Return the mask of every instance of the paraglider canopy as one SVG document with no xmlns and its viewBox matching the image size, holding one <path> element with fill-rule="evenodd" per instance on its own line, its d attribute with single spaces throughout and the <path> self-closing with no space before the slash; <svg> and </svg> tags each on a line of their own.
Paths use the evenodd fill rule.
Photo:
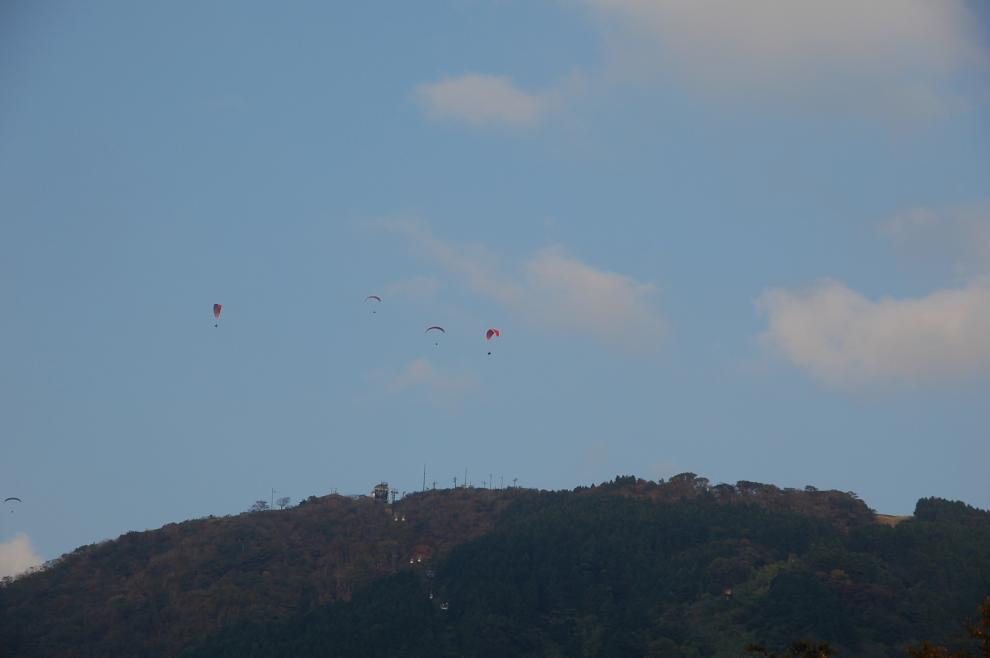
<svg viewBox="0 0 990 658">
<path fill-rule="evenodd" d="M 23 502 L 19 497 L 7 497 L 9 498 L 5 498 L 4 502 L 14 501 Z"/>
<path fill-rule="evenodd" d="M 216 303 L 213 306 L 213 314 L 217 323 L 213 326 L 217 327 L 219 319 L 221 314 L 222 304 Z"/>
<path fill-rule="evenodd" d="M 380 297 L 376 295 L 370 295 L 366 297 L 365 301 L 373 300 L 378 302 L 382 301 L 381 297 Z"/>
<path fill-rule="evenodd" d="M 489 328 L 485 335 L 486 340 L 489 341 L 494 337 L 500 337 L 500 330 L 496 328 Z M 491 356 L 492 352 L 488 350 L 488 355 Z"/>
<path fill-rule="evenodd" d="M 428 334 L 432 331 L 438 331 L 445 334 L 445 328 L 438 326 L 435 325 L 427 327 L 424 333 Z M 437 347 L 439 346 L 439 342 L 435 342 L 433 346 Z"/>
</svg>

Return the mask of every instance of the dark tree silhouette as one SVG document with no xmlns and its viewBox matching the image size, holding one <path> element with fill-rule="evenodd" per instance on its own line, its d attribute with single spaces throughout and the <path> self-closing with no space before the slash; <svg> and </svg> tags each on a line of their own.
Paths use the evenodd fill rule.
<svg viewBox="0 0 990 658">
<path fill-rule="evenodd" d="M 754 644 L 749 645 L 745 648 L 748 653 L 754 653 L 767 658 L 826 658 L 835 655 L 835 651 L 827 643 L 813 644 L 803 641 L 795 641 L 782 653 L 774 653 L 762 646 Z"/>
<path fill-rule="evenodd" d="M 925 641 L 919 645 L 908 648 L 908 652 L 912 658 L 990 658 L 990 596 L 987 596 L 979 607 L 977 620 L 967 623 L 968 634 L 978 642 L 978 653 L 974 654 L 964 649 L 951 653 L 948 648 Z"/>
</svg>

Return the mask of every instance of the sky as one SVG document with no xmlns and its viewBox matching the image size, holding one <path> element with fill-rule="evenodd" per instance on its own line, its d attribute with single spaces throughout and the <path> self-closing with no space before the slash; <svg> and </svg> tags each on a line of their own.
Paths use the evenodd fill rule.
<svg viewBox="0 0 990 658">
<path fill-rule="evenodd" d="M 417 3 L 10 1 L 0 9 L 0 497 L 19 496 L 0 515 L 0 576 L 85 545 L 187 518 L 240 513 L 258 499 L 365 492 L 382 479 L 403 492 L 452 482 L 564 489 L 630 474 L 653 480 L 689 470 L 717 482 L 744 480 L 852 491 L 881 513 L 910 514 L 918 498 L 935 495 L 990 509 L 990 101 L 990 8 L 974 0 L 787 1 L 783 0 L 437 0 Z M 224 304 L 215 328 L 212 304 Z"/>
</svg>

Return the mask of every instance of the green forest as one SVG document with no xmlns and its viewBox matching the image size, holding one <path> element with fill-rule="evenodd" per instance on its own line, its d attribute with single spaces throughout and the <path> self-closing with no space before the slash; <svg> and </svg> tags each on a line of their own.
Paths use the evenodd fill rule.
<svg viewBox="0 0 990 658">
<path fill-rule="evenodd" d="M 904 656 L 927 641 L 948 651 L 977 650 L 964 624 L 990 592 L 990 512 L 935 498 L 919 500 L 912 518 L 885 524 L 852 492 L 784 489 L 756 482 L 716 485 L 687 472 L 664 483 L 621 477 L 603 485 L 566 491 L 456 489 L 415 494 L 391 505 L 335 496 L 312 498 L 296 508 L 192 521 L 79 549 L 40 571 L 0 587 L 0 655 L 7 656 L 593 656 L 742 656 L 754 645 L 782 651 L 798 640 L 843 656 Z"/>
</svg>

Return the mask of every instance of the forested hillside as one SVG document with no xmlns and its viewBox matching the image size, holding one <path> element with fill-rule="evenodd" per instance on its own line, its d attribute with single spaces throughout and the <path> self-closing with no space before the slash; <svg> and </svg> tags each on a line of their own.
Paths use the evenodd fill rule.
<svg viewBox="0 0 990 658">
<path fill-rule="evenodd" d="M 893 525 L 881 522 L 853 493 L 784 489 L 752 482 L 715 486 L 688 473 L 663 484 L 622 477 L 603 486 L 560 492 L 461 489 L 415 494 L 392 506 L 337 497 L 315 499 L 295 509 L 188 522 L 78 550 L 46 570 L 0 588 L 0 647 L 10 656 L 157 655 L 236 656 L 739 656 L 750 642 L 779 648 L 796 639 L 828 642 L 846 656 L 905 656 L 904 647 L 924 639 L 959 647 L 968 641 L 962 622 L 990 591 L 990 513 L 936 498 L 919 500 L 914 517 Z"/>
<path fill-rule="evenodd" d="M 410 496 L 394 509 L 367 498 L 355 499 L 334 495 L 309 499 L 296 507 L 170 524 L 156 531 L 128 533 L 113 541 L 82 547 L 50 564 L 44 570 L 16 580 L 0 590 L 0 656 L 107 656 L 112 655 L 173 656 L 185 647 L 226 626 L 245 620 L 268 621 L 284 618 L 332 601 L 345 600 L 367 583 L 408 566 L 409 559 L 445 553 L 451 546 L 487 533 L 504 507 L 527 492 L 520 490 L 493 492 L 463 489 Z"/>
</svg>

